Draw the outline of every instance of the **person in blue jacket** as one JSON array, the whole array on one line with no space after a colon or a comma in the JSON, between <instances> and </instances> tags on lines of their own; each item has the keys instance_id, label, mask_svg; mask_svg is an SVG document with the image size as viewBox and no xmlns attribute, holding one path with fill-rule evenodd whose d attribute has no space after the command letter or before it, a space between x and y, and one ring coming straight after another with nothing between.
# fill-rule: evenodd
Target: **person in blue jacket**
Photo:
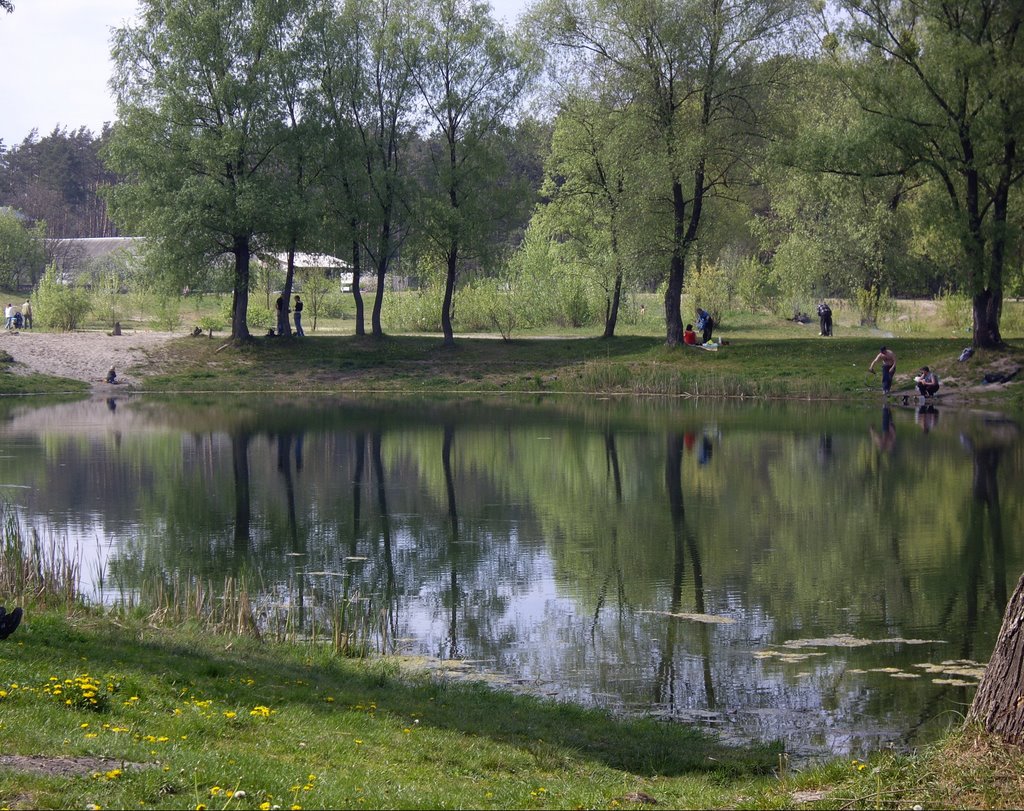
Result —
<instances>
[{"instance_id":1,"label":"person in blue jacket","mask_svg":"<svg viewBox=\"0 0 1024 811\"><path fill-rule=\"evenodd\" d=\"M696 311L696 329L702 332L702 343L708 343L711 339L714 326L714 320L708 312L697 306Z\"/></svg>"}]
</instances>

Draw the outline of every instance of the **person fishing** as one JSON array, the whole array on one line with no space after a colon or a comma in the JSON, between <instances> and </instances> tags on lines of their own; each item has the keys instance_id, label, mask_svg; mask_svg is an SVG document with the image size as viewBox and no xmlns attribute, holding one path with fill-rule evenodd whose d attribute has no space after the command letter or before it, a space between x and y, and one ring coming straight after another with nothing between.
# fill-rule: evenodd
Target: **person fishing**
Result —
<instances>
[{"instance_id":1,"label":"person fishing","mask_svg":"<svg viewBox=\"0 0 1024 811\"><path fill-rule=\"evenodd\" d=\"M883 345L869 366L869 371L874 375L876 364L881 363L882 375L882 390L884 395L889 395L896 367L896 357L894 351Z\"/></svg>"}]
</instances>

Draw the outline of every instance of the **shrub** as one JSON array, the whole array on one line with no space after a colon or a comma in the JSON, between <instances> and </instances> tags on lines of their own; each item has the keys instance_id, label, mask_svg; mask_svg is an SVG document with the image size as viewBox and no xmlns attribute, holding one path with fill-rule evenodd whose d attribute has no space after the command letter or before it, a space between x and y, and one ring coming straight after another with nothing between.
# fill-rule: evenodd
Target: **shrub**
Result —
<instances>
[{"instance_id":1,"label":"shrub","mask_svg":"<svg viewBox=\"0 0 1024 811\"><path fill-rule=\"evenodd\" d=\"M970 330L973 325L973 305L970 297L963 293L955 291L948 287L941 291L938 300L938 310L942 323L959 332Z\"/></svg>"},{"instance_id":2,"label":"shrub","mask_svg":"<svg viewBox=\"0 0 1024 811\"><path fill-rule=\"evenodd\" d=\"M715 264L705 263L699 272L695 269L691 269L684 282L684 294L692 303L694 308L699 306L710 314L717 325L721 325L724 312L728 309L729 299L729 290L727 276L723 268ZM690 316L685 311L682 317L684 321L690 320Z\"/></svg>"},{"instance_id":3,"label":"shrub","mask_svg":"<svg viewBox=\"0 0 1024 811\"><path fill-rule=\"evenodd\" d=\"M76 283L66 284L60 279L55 265L51 265L46 271L35 292L35 300L34 315L41 325L59 331L71 331L77 328L90 311L91 307L89 293L82 287Z\"/></svg>"}]
</instances>

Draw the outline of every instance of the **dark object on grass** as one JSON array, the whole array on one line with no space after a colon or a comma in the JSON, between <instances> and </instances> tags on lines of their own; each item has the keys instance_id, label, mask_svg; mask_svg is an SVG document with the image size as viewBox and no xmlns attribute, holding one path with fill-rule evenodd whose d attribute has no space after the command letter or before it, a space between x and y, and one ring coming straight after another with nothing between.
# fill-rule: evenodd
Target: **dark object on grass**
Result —
<instances>
[{"instance_id":1,"label":"dark object on grass","mask_svg":"<svg viewBox=\"0 0 1024 811\"><path fill-rule=\"evenodd\" d=\"M973 348L968 347L963 350L958 358L958 361L963 362L967 361L973 354L974 352Z\"/></svg>"},{"instance_id":2,"label":"dark object on grass","mask_svg":"<svg viewBox=\"0 0 1024 811\"><path fill-rule=\"evenodd\" d=\"M986 373L983 378L983 384L991 384L1008 382L1014 378L1019 370L1007 374L991 373Z\"/></svg>"},{"instance_id":3,"label":"dark object on grass","mask_svg":"<svg viewBox=\"0 0 1024 811\"><path fill-rule=\"evenodd\" d=\"M21 607L16 607L13 611L8 614L5 608L0 605L0 640L5 640L16 630L22 618L23 611Z\"/></svg>"}]
</instances>

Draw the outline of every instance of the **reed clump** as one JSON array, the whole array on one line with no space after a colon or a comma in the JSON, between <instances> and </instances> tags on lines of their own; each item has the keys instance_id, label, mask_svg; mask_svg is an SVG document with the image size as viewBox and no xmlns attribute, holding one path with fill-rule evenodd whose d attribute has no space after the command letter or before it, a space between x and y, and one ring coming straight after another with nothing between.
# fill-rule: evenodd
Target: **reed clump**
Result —
<instances>
[{"instance_id":1,"label":"reed clump","mask_svg":"<svg viewBox=\"0 0 1024 811\"><path fill-rule=\"evenodd\" d=\"M80 603L81 563L77 551L71 549L67 539L61 539L49 534L42 538L34 527L27 526L14 508L6 503L0 501L0 597L8 603L24 606L64 607L69 609Z\"/></svg>"},{"instance_id":2,"label":"reed clump","mask_svg":"<svg viewBox=\"0 0 1024 811\"><path fill-rule=\"evenodd\" d=\"M122 587L113 609L125 613L143 613L150 624L164 626L190 623L217 634L245 636L277 643L306 643L321 648L328 645L334 654L347 657L363 657L390 651L389 612L379 609L372 597L318 590L306 595L305 585L295 581L270 587L259 576L245 573L224 576L220 581L186 572L144 576L135 590Z\"/></svg>"}]
</instances>

